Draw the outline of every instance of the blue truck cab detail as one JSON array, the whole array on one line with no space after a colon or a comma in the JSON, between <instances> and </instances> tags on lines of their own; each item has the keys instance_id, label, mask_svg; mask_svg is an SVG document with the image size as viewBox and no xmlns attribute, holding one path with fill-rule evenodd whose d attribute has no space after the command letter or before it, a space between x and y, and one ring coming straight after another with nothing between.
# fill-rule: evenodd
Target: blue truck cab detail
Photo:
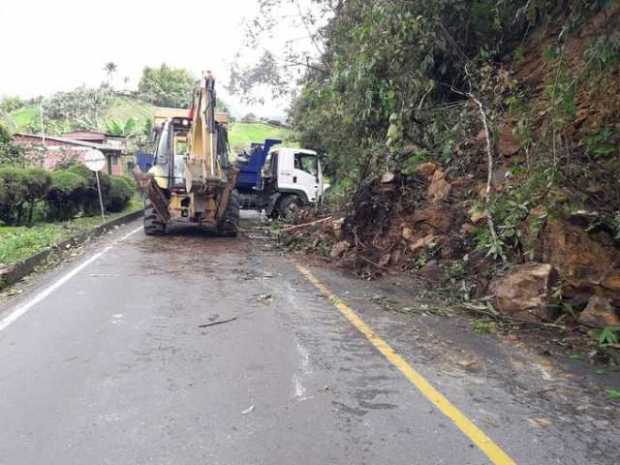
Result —
<instances>
[{"instance_id":1,"label":"blue truck cab detail","mask_svg":"<svg viewBox=\"0 0 620 465\"><path fill-rule=\"evenodd\" d=\"M268 155L272 147L282 143L282 140L272 139L266 139L264 143L252 143L250 153L247 157L240 156L237 160L237 164L240 170L237 181L236 188L240 193L250 194L261 188L261 171Z\"/></svg>"},{"instance_id":2,"label":"blue truck cab detail","mask_svg":"<svg viewBox=\"0 0 620 465\"><path fill-rule=\"evenodd\" d=\"M154 164L154 154L148 153L142 151L138 151L135 156L136 158L136 162L138 166L142 172L147 173Z\"/></svg>"}]
</instances>

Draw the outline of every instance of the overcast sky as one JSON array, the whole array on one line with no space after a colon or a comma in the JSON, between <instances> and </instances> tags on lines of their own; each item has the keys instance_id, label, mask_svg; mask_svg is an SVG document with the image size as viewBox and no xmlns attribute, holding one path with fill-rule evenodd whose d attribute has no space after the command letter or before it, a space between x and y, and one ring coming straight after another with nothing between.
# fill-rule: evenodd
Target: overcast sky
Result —
<instances>
[{"instance_id":1,"label":"overcast sky","mask_svg":"<svg viewBox=\"0 0 620 465\"><path fill-rule=\"evenodd\" d=\"M0 0L0 95L18 95L24 97L47 95L81 85L95 86L105 80L104 64L110 61L117 62L116 87L123 87L123 78L130 77L130 87L135 87L144 66L157 66L164 62L171 66L187 68L198 77L203 69L213 69L219 82L220 95L224 94L223 85L228 80L228 69L243 40L242 22L257 12L256 0L31 0ZM267 117L282 112L285 103L271 104L251 109ZM238 113L248 110L235 97L224 96Z\"/></svg>"}]
</instances>

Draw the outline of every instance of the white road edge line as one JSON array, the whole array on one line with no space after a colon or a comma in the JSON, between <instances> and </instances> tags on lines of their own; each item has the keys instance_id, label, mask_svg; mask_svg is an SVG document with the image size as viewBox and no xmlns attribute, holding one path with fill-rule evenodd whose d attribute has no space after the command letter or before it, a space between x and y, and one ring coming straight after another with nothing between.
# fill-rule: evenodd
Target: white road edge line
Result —
<instances>
[{"instance_id":1,"label":"white road edge line","mask_svg":"<svg viewBox=\"0 0 620 465\"><path fill-rule=\"evenodd\" d=\"M140 226L106 247L101 251L92 256L72 270L67 273L28 301L20 305L12 311L6 316L0 320L0 332L4 330L12 324L55 291L66 283L89 265L97 260L110 250L117 244L127 239L144 228Z\"/></svg>"}]
</instances>

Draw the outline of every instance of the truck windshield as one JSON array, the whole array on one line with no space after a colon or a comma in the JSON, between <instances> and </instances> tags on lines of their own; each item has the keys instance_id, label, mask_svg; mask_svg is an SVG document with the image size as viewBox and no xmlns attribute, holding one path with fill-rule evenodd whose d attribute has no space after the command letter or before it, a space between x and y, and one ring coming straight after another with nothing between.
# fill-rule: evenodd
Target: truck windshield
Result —
<instances>
[{"instance_id":1,"label":"truck windshield","mask_svg":"<svg viewBox=\"0 0 620 465\"><path fill-rule=\"evenodd\" d=\"M306 172L314 176L318 176L318 160L317 156L313 154L303 153L295 153L295 168Z\"/></svg>"}]
</instances>

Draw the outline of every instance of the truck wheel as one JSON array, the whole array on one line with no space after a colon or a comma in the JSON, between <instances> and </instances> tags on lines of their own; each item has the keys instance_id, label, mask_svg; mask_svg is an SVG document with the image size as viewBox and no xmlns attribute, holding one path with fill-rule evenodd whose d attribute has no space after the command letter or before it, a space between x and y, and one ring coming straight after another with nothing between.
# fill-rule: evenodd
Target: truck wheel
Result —
<instances>
[{"instance_id":1,"label":"truck wheel","mask_svg":"<svg viewBox=\"0 0 620 465\"><path fill-rule=\"evenodd\" d=\"M166 225L161 220L152 206L150 200L146 199L145 201L144 218L144 231L147 236L163 235L165 233Z\"/></svg>"},{"instance_id":2,"label":"truck wheel","mask_svg":"<svg viewBox=\"0 0 620 465\"><path fill-rule=\"evenodd\" d=\"M230 194L228 206L225 211L221 222L218 227L218 232L221 236L228 237L235 237L238 235L240 215L240 201L238 192L234 189Z\"/></svg>"},{"instance_id":3,"label":"truck wheel","mask_svg":"<svg viewBox=\"0 0 620 465\"><path fill-rule=\"evenodd\" d=\"M287 196L279 202L277 209L279 216L286 221L292 221L297 213L299 212L303 205L302 201L298 196L294 195Z\"/></svg>"}]
</instances>

